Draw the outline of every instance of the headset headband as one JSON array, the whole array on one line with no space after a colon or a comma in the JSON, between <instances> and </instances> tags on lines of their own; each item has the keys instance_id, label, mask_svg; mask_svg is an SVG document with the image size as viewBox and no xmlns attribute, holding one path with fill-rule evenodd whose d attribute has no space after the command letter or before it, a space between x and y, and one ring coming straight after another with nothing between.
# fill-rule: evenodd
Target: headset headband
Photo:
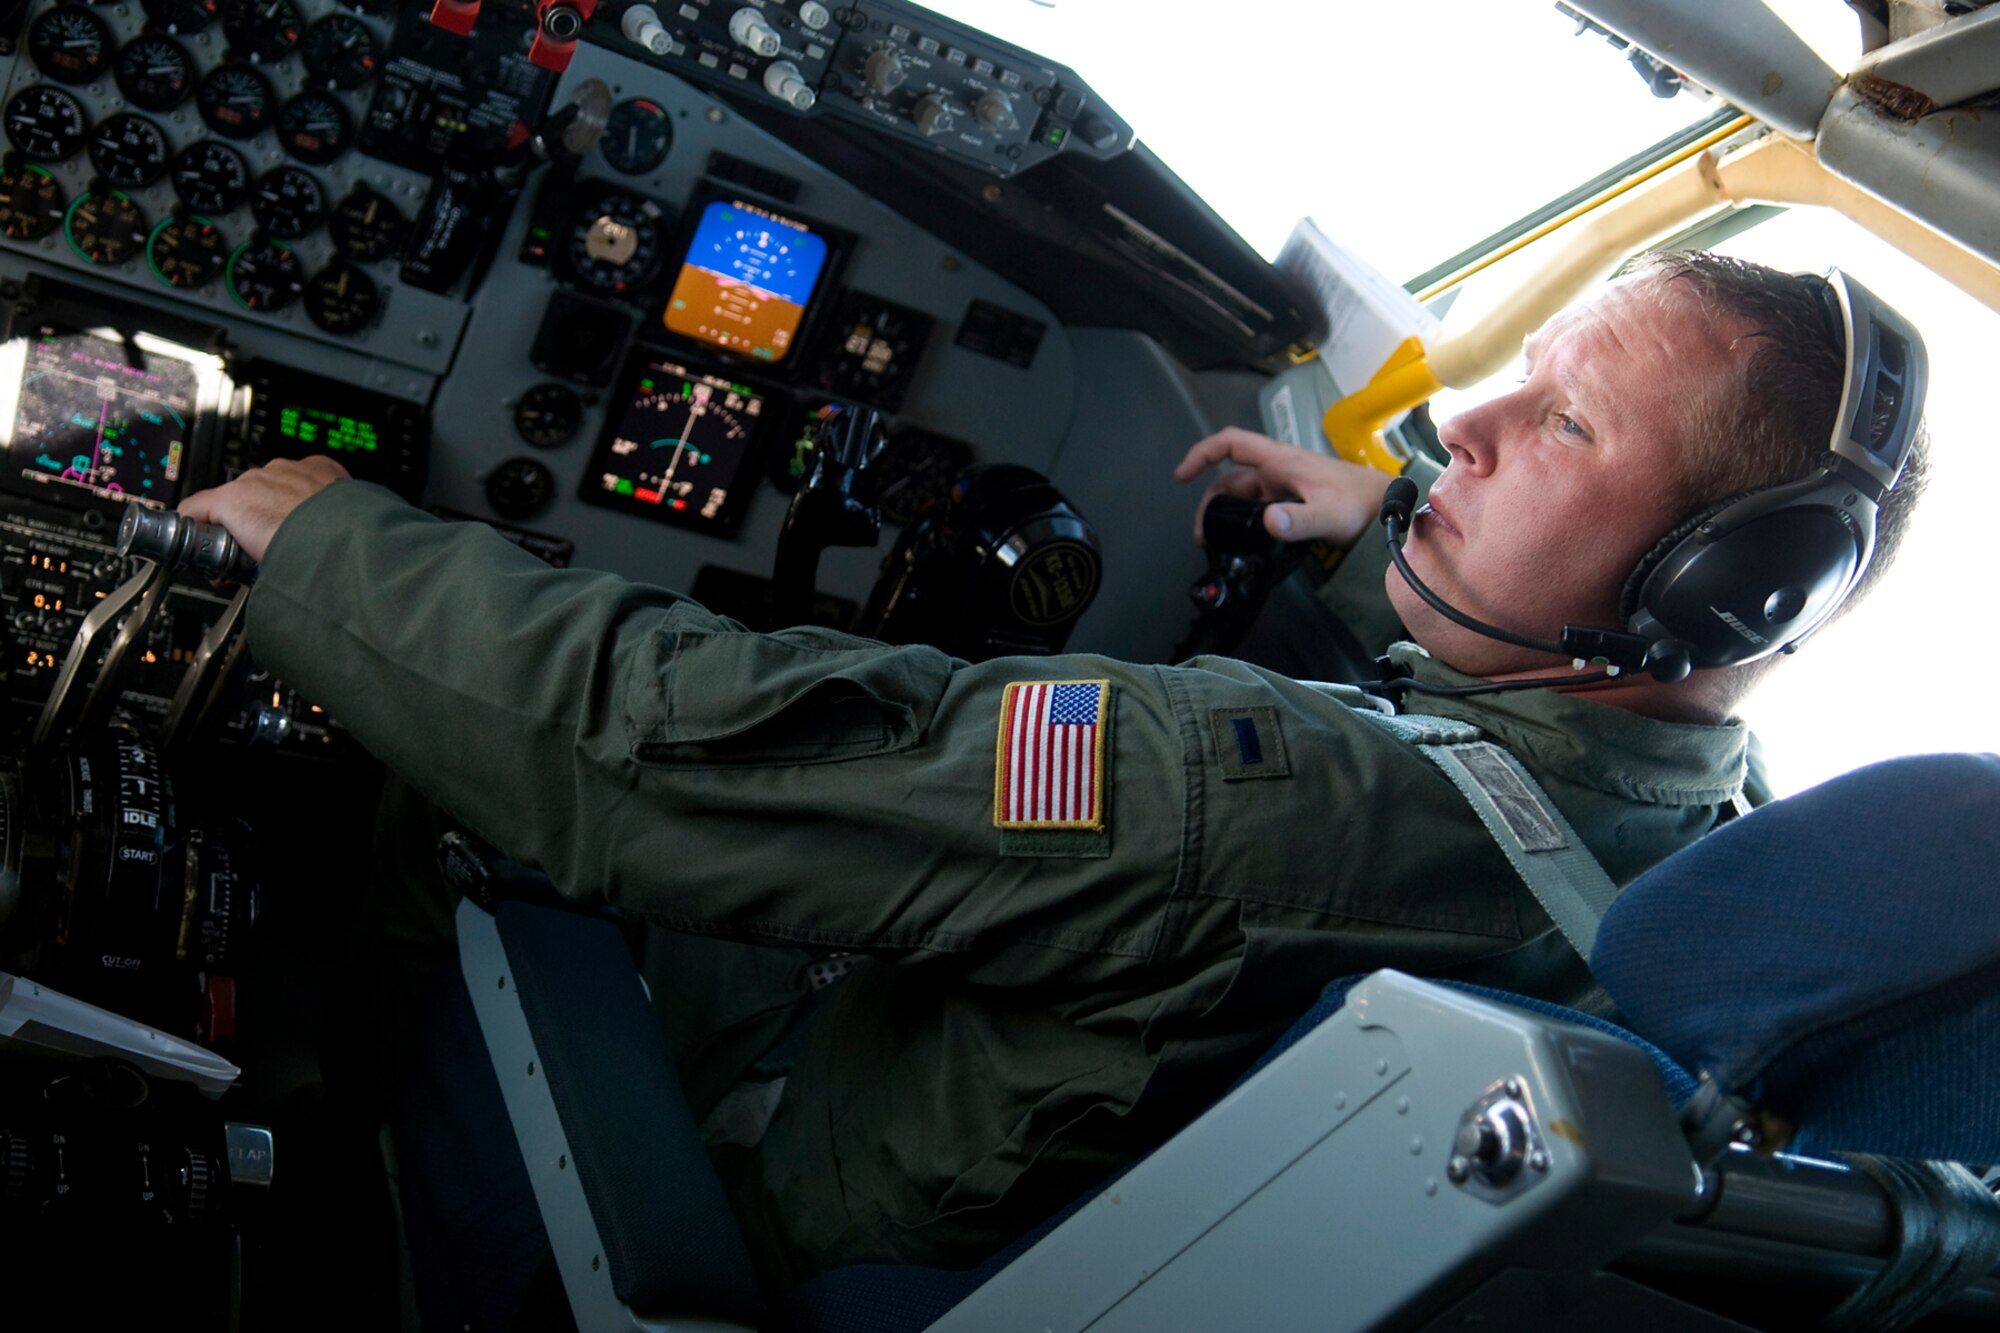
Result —
<instances>
[{"instance_id":1,"label":"headset headband","mask_svg":"<svg viewBox=\"0 0 2000 1333\"><path fill-rule=\"evenodd\" d=\"M1837 456L1857 468L1879 487L1878 494L1895 486L1913 446L1927 386L1927 355L1921 338L1907 320L1854 279L1834 267L1826 275L1829 312L1836 317L1845 354L1845 378L1830 449Z\"/></svg>"}]
</instances>

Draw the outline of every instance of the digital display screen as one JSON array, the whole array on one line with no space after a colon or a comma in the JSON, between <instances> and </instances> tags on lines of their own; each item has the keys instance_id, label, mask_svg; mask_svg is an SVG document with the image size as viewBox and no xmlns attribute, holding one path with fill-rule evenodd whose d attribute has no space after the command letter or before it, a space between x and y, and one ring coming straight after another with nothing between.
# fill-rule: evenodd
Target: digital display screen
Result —
<instances>
[{"instance_id":1,"label":"digital display screen","mask_svg":"<svg viewBox=\"0 0 2000 1333\"><path fill-rule=\"evenodd\" d=\"M38 495L68 494L166 509L178 503L189 468L191 447L202 412L218 401L223 372L220 359L152 336L107 329L84 331L46 324L7 345L0 371L12 387L12 402L8 405L5 480L10 489Z\"/></svg>"},{"instance_id":2,"label":"digital display screen","mask_svg":"<svg viewBox=\"0 0 2000 1333\"><path fill-rule=\"evenodd\" d=\"M738 200L708 201L697 218L685 258L668 300L663 322L669 331L763 361L777 363L790 352L829 259L829 241L807 224Z\"/></svg>"},{"instance_id":3,"label":"digital display screen","mask_svg":"<svg viewBox=\"0 0 2000 1333\"><path fill-rule=\"evenodd\" d=\"M770 416L777 415L768 392L725 376L642 352L628 368L621 385L622 410L615 413L585 473L580 498L596 504L728 535L736 529L755 479L756 450Z\"/></svg>"},{"instance_id":4,"label":"digital display screen","mask_svg":"<svg viewBox=\"0 0 2000 1333\"><path fill-rule=\"evenodd\" d=\"M316 406L282 402L278 405L275 429L278 437L307 454L322 451L336 455L377 452L381 445L381 433L376 424L367 419Z\"/></svg>"},{"instance_id":5,"label":"digital display screen","mask_svg":"<svg viewBox=\"0 0 2000 1333\"><path fill-rule=\"evenodd\" d=\"M357 479L382 484L415 503L421 498L427 472L430 430L427 412L416 404L345 382L265 360L245 364L238 374L248 396L240 430L222 459L229 474L282 458L332 457Z\"/></svg>"}]
</instances>

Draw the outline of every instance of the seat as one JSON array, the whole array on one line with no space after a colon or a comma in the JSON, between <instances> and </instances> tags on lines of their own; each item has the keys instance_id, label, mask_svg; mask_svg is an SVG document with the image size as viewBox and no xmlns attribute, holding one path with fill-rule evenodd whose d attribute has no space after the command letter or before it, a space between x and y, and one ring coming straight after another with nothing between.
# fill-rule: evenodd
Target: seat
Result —
<instances>
[{"instance_id":1,"label":"seat","mask_svg":"<svg viewBox=\"0 0 2000 1333\"><path fill-rule=\"evenodd\" d=\"M2000 1205L1972 1171L1911 1161L2000 1164L2000 917L1991 886L2000 843L2000 758L1951 754L1879 764L1745 816L1657 867L1626 890L1602 922L1593 969L1638 1036L1552 1007L1383 972L1337 982L1230 1092L1168 1143L992 1260L964 1274L876 1265L833 1272L764 1304L677 1089L617 929L600 919L517 903L459 909L461 972L517 1149L579 1328L892 1330L1273 1328L1792 1328L1831 1310L1835 1328L1899 1328L1935 1310L2000 1321Z\"/></svg>"}]
</instances>

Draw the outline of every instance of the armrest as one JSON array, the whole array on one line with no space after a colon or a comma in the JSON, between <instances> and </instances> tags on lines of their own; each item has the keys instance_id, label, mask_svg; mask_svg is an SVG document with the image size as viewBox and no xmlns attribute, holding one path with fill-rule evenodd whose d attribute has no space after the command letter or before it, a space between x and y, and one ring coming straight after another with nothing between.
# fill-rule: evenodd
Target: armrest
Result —
<instances>
[{"instance_id":1,"label":"armrest","mask_svg":"<svg viewBox=\"0 0 2000 1333\"><path fill-rule=\"evenodd\" d=\"M468 900L457 909L461 965L568 1294L582 1329L638 1326L651 1317L718 1320L754 1326L763 1312L748 1254L688 1110L654 1016L617 928L605 919L507 901L491 917Z\"/></svg>"}]
</instances>

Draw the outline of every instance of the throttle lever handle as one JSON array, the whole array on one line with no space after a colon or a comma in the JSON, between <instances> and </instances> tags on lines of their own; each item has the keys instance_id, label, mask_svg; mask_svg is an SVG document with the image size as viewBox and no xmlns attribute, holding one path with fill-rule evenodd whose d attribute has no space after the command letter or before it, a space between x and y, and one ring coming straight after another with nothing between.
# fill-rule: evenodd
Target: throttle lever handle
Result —
<instances>
[{"instance_id":1,"label":"throttle lever handle","mask_svg":"<svg viewBox=\"0 0 2000 1333\"><path fill-rule=\"evenodd\" d=\"M121 558L134 556L149 559L173 572L188 570L216 580L246 585L254 582L257 566L224 527L187 518L177 512L152 510L129 504L120 525L116 549Z\"/></svg>"}]
</instances>

